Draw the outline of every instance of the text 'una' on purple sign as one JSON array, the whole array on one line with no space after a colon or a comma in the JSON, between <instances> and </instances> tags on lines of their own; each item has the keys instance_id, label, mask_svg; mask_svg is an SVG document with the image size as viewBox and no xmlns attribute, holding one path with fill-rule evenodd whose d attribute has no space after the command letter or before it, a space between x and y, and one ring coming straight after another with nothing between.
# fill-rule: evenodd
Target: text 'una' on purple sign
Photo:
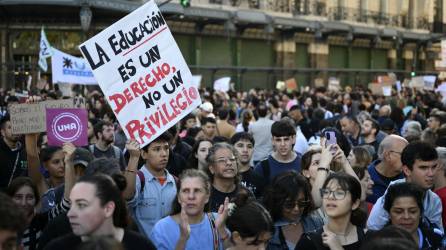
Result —
<instances>
[{"instance_id":1,"label":"text 'una' on purple sign","mask_svg":"<svg viewBox=\"0 0 446 250\"><path fill-rule=\"evenodd\" d=\"M70 142L77 146L84 146L88 145L88 128L87 111L84 109L46 109L46 118L48 145L55 146L62 146L66 142Z\"/></svg>"}]
</instances>

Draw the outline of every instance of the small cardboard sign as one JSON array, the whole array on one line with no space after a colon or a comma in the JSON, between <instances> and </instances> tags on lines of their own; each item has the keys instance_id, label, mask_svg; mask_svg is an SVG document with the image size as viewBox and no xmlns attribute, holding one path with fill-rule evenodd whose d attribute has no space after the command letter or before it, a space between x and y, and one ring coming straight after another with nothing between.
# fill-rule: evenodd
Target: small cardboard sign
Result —
<instances>
[{"instance_id":1,"label":"small cardboard sign","mask_svg":"<svg viewBox=\"0 0 446 250\"><path fill-rule=\"evenodd\" d=\"M214 81L214 90L216 91L220 91L225 92L229 91L230 87L230 82L231 78L229 77L223 77Z\"/></svg>"},{"instance_id":2,"label":"small cardboard sign","mask_svg":"<svg viewBox=\"0 0 446 250\"><path fill-rule=\"evenodd\" d=\"M338 78L334 77L330 77L328 80L328 89L329 91L333 91L336 92L340 90L340 80Z\"/></svg>"},{"instance_id":3,"label":"small cardboard sign","mask_svg":"<svg viewBox=\"0 0 446 250\"><path fill-rule=\"evenodd\" d=\"M70 142L77 146L84 146L88 145L88 128L87 111L84 109L46 109L46 123L47 131L48 145L53 146L62 146L66 142Z\"/></svg>"},{"instance_id":4,"label":"small cardboard sign","mask_svg":"<svg viewBox=\"0 0 446 250\"><path fill-rule=\"evenodd\" d=\"M276 85L276 89L281 90L281 91L285 90L285 82L283 81L277 81Z\"/></svg>"},{"instance_id":5,"label":"small cardboard sign","mask_svg":"<svg viewBox=\"0 0 446 250\"><path fill-rule=\"evenodd\" d=\"M378 83L369 83L368 85L368 89L370 89L373 95L383 95L383 92L382 85Z\"/></svg>"},{"instance_id":6,"label":"small cardboard sign","mask_svg":"<svg viewBox=\"0 0 446 250\"><path fill-rule=\"evenodd\" d=\"M71 108L75 107L75 99L63 99L61 100L53 100L47 101L31 104L14 104L9 106L10 113L11 117L11 125L13 134L25 134L45 132L46 130L46 108ZM85 107L85 101L83 105L80 104L76 106Z\"/></svg>"},{"instance_id":7,"label":"small cardboard sign","mask_svg":"<svg viewBox=\"0 0 446 250\"><path fill-rule=\"evenodd\" d=\"M314 81L314 86L317 88L321 87L325 87L324 80L323 78L315 78Z\"/></svg>"},{"instance_id":8,"label":"small cardboard sign","mask_svg":"<svg viewBox=\"0 0 446 250\"><path fill-rule=\"evenodd\" d=\"M296 78L289 78L291 79L287 79L285 82L286 88L288 91L292 91L297 89L297 83L295 79Z\"/></svg>"},{"instance_id":9,"label":"small cardboard sign","mask_svg":"<svg viewBox=\"0 0 446 250\"><path fill-rule=\"evenodd\" d=\"M391 93L392 87L390 86L382 86L382 92L384 96L391 96L391 95L392 91Z\"/></svg>"}]
</instances>

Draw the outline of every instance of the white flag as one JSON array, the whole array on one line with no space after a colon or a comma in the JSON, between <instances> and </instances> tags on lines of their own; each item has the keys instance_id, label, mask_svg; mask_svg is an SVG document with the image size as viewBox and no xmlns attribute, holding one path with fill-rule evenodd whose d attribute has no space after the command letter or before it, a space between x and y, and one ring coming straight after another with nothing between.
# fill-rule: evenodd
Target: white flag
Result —
<instances>
[{"instance_id":1,"label":"white flag","mask_svg":"<svg viewBox=\"0 0 446 250\"><path fill-rule=\"evenodd\" d=\"M45 33L42 26L41 32L40 47L39 57L39 61L38 63L42 70L46 72L48 67L46 59L47 58L52 56L52 50L51 46L48 41L46 37Z\"/></svg>"}]
</instances>

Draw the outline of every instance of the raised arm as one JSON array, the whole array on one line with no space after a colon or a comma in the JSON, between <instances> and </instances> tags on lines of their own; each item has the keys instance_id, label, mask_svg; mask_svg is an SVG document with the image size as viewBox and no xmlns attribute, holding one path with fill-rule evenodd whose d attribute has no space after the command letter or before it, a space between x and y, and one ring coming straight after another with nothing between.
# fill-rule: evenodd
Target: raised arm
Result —
<instances>
[{"instance_id":1,"label":"raised arm","mask_svg":"<svg viewBox=\"0 0 446 250\"><path fill-rule=\"evenodd\" d=\"M73 186L74 186L76 180L75 173L74 165L73 163L74 155L76 148L72 143L64 143L63 147L65 167L64 188L64 199L69 200L69 195Z\"/></svg>"},{"instance_id":2,"label":"raised arm","mask_svg":"<svg viewBox=\"0 0 446 250\"><path fill-rule=\"evenodd\" d=\"M315 207L317 208L321 206L322 204L322 200L320 194L320 190L322 187L329 174L330 169L330 165L333 159L333 153L329 150L337 145L325 145L325 138L321 138L321 158L319 166L317 170L317 172L314 183L313 183L311 192Z\"/></svg>"},{"instance_id":3,"label":"raised arm","mask_svg":"<svg viewBox=\"0 0 446 250\"><path fill-rule=\"evenodd\" d=\"M127 166L126 170L124 171L124 175L126 179L127 183L127 185L124 191L123 192L123 197L127 200L128 200L132 199L135 194L135 187L136 177L138 170L138 162L140 157L140 153L139 144L136 140L130 140L130 141L126 143L126 148L129 153L130 157Z\"/></svg>"},{"instance_id":4,"label":"raised arm","mask_svg":"<svg viewBox=\"0 0 446 250\"><path fill-rule=\"evenodd\" d=\"M49 189L39 169L40 167L40 161L38 152L37 141L39 134L25 134L25 145L27 157L28 165L28 175L36 185L38 189L40 197Z\"/></svg>"}]
</instances>

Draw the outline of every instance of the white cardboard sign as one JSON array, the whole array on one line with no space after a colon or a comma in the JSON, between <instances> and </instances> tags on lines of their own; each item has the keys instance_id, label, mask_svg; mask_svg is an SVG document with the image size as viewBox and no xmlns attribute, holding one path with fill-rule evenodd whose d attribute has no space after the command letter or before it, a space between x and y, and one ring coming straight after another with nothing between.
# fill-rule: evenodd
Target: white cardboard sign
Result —
<instances>
[{"instance_id":1,"label":"white cardboard sign","mask_svg":"<svg viewBox=\"0 0 446 250\"><path fill-rule=\"evenodd\" d=\"M91 67L94 75L128 138L136 139L142 147L148 144L198 106L201 102L198 90L193 85L192 75L162 15L155 2L151 0L84 43L79 47L84 57Z\"/></svg>"}]
</instances>

